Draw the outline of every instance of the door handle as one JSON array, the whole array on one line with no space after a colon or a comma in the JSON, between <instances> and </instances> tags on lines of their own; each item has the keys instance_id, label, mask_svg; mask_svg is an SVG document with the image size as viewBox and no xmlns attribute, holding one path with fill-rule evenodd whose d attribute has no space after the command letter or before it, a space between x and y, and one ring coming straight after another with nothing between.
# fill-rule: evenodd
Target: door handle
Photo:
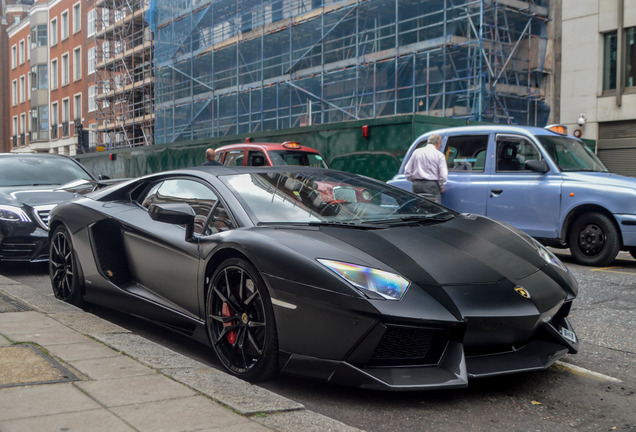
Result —
<instances>
[{"instance_id":1,"label":"door handle","mask_svg":"<svg viewBox=\"0 0 636 432\"><path fill-rule=\"evenodd\" d=\"M492 189L491 192L490 197L496 197L500 195L503 191L503 189Z\"/></svg>"}]
</instances>

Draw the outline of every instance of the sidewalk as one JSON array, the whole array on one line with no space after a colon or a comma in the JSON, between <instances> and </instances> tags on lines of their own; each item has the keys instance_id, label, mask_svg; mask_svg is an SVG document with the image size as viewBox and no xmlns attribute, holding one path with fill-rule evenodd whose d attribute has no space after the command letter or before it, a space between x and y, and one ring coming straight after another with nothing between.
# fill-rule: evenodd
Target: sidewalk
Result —
<instances>
[{"instance_id":1,"label":"sidewalk","mask_svg":"<svg viewBox=\"0 0 636 432\"><path fill-rule=\"evenodd\" d=\"M43 296L32 289L0 275L0 432L55 431L110 432L129 431L168 432L191 431L258 432L262 431L303 432L333 431L354 432L359 430L306 409L303 405L228 375L133 334L127 330L50 296Z\"/></svg>"}]
</instances>

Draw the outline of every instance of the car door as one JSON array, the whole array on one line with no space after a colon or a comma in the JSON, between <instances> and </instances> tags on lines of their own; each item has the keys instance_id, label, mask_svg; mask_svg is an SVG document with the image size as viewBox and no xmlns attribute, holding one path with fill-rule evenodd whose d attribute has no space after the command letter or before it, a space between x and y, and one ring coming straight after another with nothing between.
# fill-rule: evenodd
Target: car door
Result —
<instances>
[{"instance_id":1,"label":"car door","mask_svg":"<svg viewBox=\"0 0 636 432\"><path fill-rule=\"evenodd\" d=\"M194 234L202 234L206 228L209 213L217 201L215 193L206 185L193 179L183 178L171 178L161 180L150 186L144 194L139 198L138 203L145 214L139 217L135 225L128 225L124 231L124 242L132 277L140 286L139 295L150 296L155 301L173 309L183 309L191 314L198 314L199 304L197 293L199 269L199 256L198 243L185 241L185 227L153 220L147 212L148 207L153 204L188 203L195 211Z\"/></svg>"},{"instance_id":2,"label":"car door","mask_svg":"<svg viewBox=\"0 0 636 432\"><path fill-rule=\"evenodd\" d=\"M543 156L535 143L527 137L511 134L497 134L494 141L495 158L494 171L490 179L487 203L486 215L512 225L535 237L555 238L557 231L560 209L562 179L560 174L552 172L542 173L529 170L525 166L525 162L529 160L542 160Z\"/></svg>"},{"instance_id":3,"label":"car door","mask_svg":"<svg viewBox=\"0 0 636 432\"><path fill-rule=\"evenodd\" d=\"M448 169L448 183L443 187L442 204L460 212L486 215L486 207L490 177L489 171L490 165L487 156L489 134L471 134L467 135L451 135L446 138L444 150Z\"/></svg>"}]
</instances>

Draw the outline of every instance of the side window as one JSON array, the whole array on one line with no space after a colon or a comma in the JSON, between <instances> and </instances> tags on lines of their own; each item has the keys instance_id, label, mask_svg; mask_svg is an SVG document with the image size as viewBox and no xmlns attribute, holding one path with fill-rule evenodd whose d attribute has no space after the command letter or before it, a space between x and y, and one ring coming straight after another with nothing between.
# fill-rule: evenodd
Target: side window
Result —
<instances>
[{"instance_id":1,"label":"side window","mask_svg":"<svg viewBox=\"0 0 636 432\"><path fill-rule=\"evenodd\" d=\"M243 150L234 150L232 151L228 151L226 154L225 160L224 161L224 165L229 166L243 166L244 152Z\"/></svg>"},{"instance_id":2,"label":"side window","mask_svg":"<svg viewBox=\"0 0 636 432\"><path fill-rule=\"evenodd\" d=\"M485 164L485 159L488 142L488 135L472 135L470 136L452 136L448 138L446 145L445 153L447 165L449 171L458 172L466 171L475 172L484 172Z\"/></svg>"},{"instance_id":3,"label":"side window","mask_svg":"<svg viewBox=\"0 0 636 432\"><path fill-rule=\"evenodd\" d=\"M500 136L497 136L497 144L496 148L497 162L496 171L528 171L525 167L525 162L529 160L541 160L540 154L537 148L528 140L522 137L512 136Z\"/></svg>"},{"instance_id":4,"label":"side window","mask_svg":"<svg viewBox=\"0 0 636 432\"><path fill-rule=\"evenodd\" d=\"M248 154L248 166L263 166L267 165L266 160L264 153L263 153L259 151L249 151Z\"/></svg>"},{"instance_id":5,"label":"side window","mask_svg":"<svg viewBox=\"0 0 636 432\"><path fill-rule=\"evenodd\" d=\"M194 232L198 234L203 234L211 210L217 202L217 198L213 191L203 184L193 180L180 178L165 180L154 185L147 192L140 200L141 205L147 209L152 204L175 203L187 203L193 208L195 215Z\"/></svg>"},{"instance_id":6,"label":"side window","mask_svg":"<svg viewBox=\"0 0 636 432\"><path fill-rule=\"evenodd\" d=\"M222 202L218 201L217 205L213 208L212 213L206 225L204 230L203 235L210 235L214 234L218 232L225 231L232 229L234 226L231 219Z\"/></svg>"}]
</instances>

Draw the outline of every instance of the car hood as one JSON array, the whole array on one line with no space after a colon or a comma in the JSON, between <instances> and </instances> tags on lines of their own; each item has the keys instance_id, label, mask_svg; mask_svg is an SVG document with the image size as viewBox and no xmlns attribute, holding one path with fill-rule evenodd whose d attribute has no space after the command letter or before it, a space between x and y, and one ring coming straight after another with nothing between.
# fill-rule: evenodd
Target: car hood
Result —
<instances>
[{"instance_id":1,"label":"car hood","mask_svg":"<svg viewBox=\"0 0 636 432\"><path fill-rule=\"evenodd\" d=\"M39 186L39 187L3 188L0 189L0 203L15 205L26 204L24 205L34 206L52 204L56 204L75 198L77 194L61 190L55 190L51 188Z\"/></svg>"},{"instance_id":2,"label":"car hood","mask_svg":"<svg viewBox=\"0 0 636 432\"><path fill-rule=\"evenodd\" d=\"M361 229L333 226L321 226L318 230L296 229L276 230L270 234L273 240L295 250L303 256L336 260L387 270L393 270L410 280L421 284L452 285L483 283L495 283L504 279L518 281L536 272L547 264L537 251L537 247L530 238L508 226L485 217L461 215L449 221L431 224L417 223L383 229Z\"/></svg>"},{"instance_id":3,"label":"car hood","mask_svg":"<svg viewBox=\"0 0 636 432\"><path fill-rule=\"evenodd\" d=\"M621 187L636 189L636 178L624 176L612 173L590 172L564 172L563 177L564 181L583 182L588 183L592 182L596 186Z\"/></svg>"}]
</instances>

